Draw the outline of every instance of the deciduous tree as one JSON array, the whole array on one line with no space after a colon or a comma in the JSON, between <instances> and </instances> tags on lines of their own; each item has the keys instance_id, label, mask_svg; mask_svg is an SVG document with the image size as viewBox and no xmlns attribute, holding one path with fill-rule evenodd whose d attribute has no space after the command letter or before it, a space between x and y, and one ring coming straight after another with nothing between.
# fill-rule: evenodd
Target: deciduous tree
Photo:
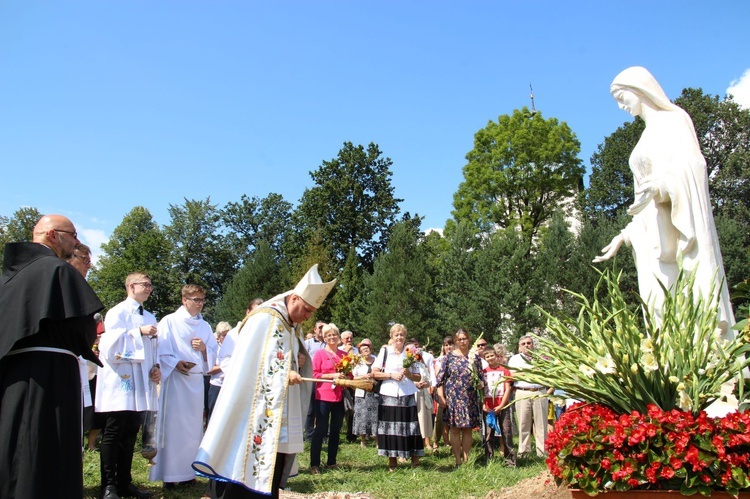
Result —
<instances>
[{"instance_id":1,"label":"deciduous tree","mask_svg":"<svg viewBox=\"0 0 750 499\"><path fill-rule=\"evenodd\" d=\"M324 161L318 169L310 174L316 185L305 191L294 215L294 226L300 231L293 246L299 248L316 230L331 247L338 271L342 270L350 248L356 248L362 268L369 271L376 255L385 247L389 228L394 222L399 210L398 205L402 200L395 197L391 179L392 160L384 156L376 144L370 143L366 149L361 145L355 146L350 142L345 142L337 157L329 161Z\"/></svg>"},{"instance_id":2,"label":"deciduous tree","mask_svg":"<svg viewBox=\"0 0 750 499\"><path fill-rule=\"evenodd\" d=\"M454 196L453 221L445 226L448 231L453 230L457 221L467 221L480 233L488 234L497 229L518 228L525 241L532 242L538 231L550 218L555 210L569 201L582 185L584 169L578 156L580 145L575 135L565 122L559 122L556 118L545 119L540 112L532 113L525 108L499 117L497 122L491 121L474 135L474 147L466 156L468 162L463 169L464 179Z\"/></svg>"},{"instance_id":3,"label":"deciduous tree","mask_svg":"<svg viewBox=\"0 0 750 499\"><path fill-rule=\"evenodd\" d=\"M108 242L102 246L103 254L94 269L89 273L88 280L107 309L125 299L126 293L124 282L127 275L133 272L144 272L150 275L153 286L153 290L146 307L158 317L162 317L167 314L173 312L180 302L179 296L175 291L179 289L179 284L171 272L170 257L172 246L148 210L138 205L128 213L114 230Z\"/></svg>"},{"instance_id":4,"label":"deciduous tree","mask_svg":"<svg viewBox=\"0 0 750 499\"><path fill-rule=\"evenodd\" d=\"M280 194L272 193L264 198L243 196L239 203L229 202L221 212L223 222L230 231L228 236L233 247L235 255L246 255L253 251L264 240L277 255L281 254L281 249L285 241L290 224L292 212L292 204L284 200Z\"/></svg>"},{"instance_id":5,"label":"deciduous tree","mask_svg":"<svg viewBox=\"0 0 750 499\"><path fill-rule=\"evenodd\" d=\"M172 246L171 260L173 276L181 284L198 284L205 288L208 302L204 309L203 315L210 318L213 307L212 301L221 296L223 286L234 273L238 260L232 255L231 248L222 232L221 215L216 205L207 200L185 200L183 205L170 205L168 210L171 218L170 224L165 227L164 231Z\"/></svg>"},{"instance_id":6,"label":"deciduous tree","mask_svg":"<svg viewBox=\"0 0 750 499\"><path fill-rule=\"evenodd\" d=\"M3 217L0 221L0 261L1 263L4 255L4 247L5 243L14 242L28 242L33 240L33 229L36 224L43 215L35 207L23 207L15 211L11 217Z\"/></svg>"}]
</instances>

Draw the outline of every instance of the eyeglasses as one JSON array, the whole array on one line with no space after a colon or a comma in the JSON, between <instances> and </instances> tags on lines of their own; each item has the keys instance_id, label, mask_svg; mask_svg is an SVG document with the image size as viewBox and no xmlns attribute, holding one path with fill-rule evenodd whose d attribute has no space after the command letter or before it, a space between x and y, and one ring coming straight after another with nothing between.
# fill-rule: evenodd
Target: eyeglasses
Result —
<instances>
[{"instance_id":1,"label":"eyeglasses","mask_svg":"<svg viewBox=\"0 0 750 499\"><path fill-rule=\"evenodd\" d=\"M198 298L188 297L187 299L192 301L197 304L202 304L206 303L206 299L204 298Z\"/></svg>"},{"instance_id":2,"label":"eyeglasses","mask_svg":"<svg viewBox=\"0 0 750 499\"><path fill-rule=\"evenodd\" d=\"M81 260L86 264L90 265L92 263L90 258L88 257L74 254L73 256Z\"/></svg>"},{"instance_id":3,"label":"eyeglasses","mask_svg":"<svg viewBox=\"0 0 750 499\"><path fill-rule=\"evenodd\" d=\"M66 233L71 235L75 238L77 239L77 232L75 231L70 231L58 229L51 229L54 230L56 232Z\"/></svg>"},{"instance_id":4,"label":"eyeglasses","mask_svg":"<svg viewBox=\"0 0 750 499\"><path fill-rule=\"evenodd\" d=\"M481 343L476 345L478 346L476 347L486 347L487 345L487 343Z\"/></svg>"},{"instance_id":5,"label":"eyeglasses","mask_svg":"<svg viewBox=\"0 0 750 499\"><path fill-rule=\"evenodd\" d=\"M520 343L520 345L525 346L533 346L533 342L524 342Z\"/></svg>"},{"instance_id":6,"label":"eyeglasses","mask_svg":"<svg viewBox=\"0 0 750 499\"><path fill-rule=\"evenodd\" d=\"M131 284L135 285L138 284L145 288L150 289L153 287L151 282L135 282Z\"/></svg>"}]
</instances>

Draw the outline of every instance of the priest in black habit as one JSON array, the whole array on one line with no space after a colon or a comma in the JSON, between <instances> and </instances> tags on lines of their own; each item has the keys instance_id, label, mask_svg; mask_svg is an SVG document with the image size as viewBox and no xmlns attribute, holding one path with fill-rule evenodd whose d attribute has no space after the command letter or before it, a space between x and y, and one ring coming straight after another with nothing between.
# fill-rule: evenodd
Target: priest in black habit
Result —
<instances>
[{"instance_id":1,"label":"priest in black habit","mask_svg":"<svg viewBox=\"0 0 750 499\"><path fill-rule=\"evenodd\" d=\"M40 498L79 499L83 496L82 453L82 393L77 355L101 365L91 348L96 337L96 326L93 315L104 307L81 274L66 261L78 243L76 230L71 220L59 215L46 215L35 225L32 243L10 243L6 245L0 281L0 314L3 324L0 334L0 498Z\"/></svg>"}]
</instances>

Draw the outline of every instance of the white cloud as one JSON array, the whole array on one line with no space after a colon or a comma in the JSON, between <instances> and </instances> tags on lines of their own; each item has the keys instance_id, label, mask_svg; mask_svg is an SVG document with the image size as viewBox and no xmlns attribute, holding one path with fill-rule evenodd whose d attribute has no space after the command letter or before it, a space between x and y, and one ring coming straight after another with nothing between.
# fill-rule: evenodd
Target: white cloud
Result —
<instances>
[{"instance_id":1,"label":"white cloud","mask_svg":"<svg viewBox=\"0 0 750 499\"><path fill-rule=\"evenodd\" d=\"M750 109L750 69L747 69L740 78L731 82L729 87L727 90L727 94L731 94L737 103L744 108Z\"/></svg>"},{"instance_id":2,"label":"white cloud","mask_svg":"<svg viewBox=\"0 0 750 499\"><path fill-rule=\"evenodd\" d=\"M445 235L443 233L444 229L442 228L429 228L424 231L425 236L426 235L428 235L432 232L436 232L441 236Z\"/></svg>"}]
</instances>

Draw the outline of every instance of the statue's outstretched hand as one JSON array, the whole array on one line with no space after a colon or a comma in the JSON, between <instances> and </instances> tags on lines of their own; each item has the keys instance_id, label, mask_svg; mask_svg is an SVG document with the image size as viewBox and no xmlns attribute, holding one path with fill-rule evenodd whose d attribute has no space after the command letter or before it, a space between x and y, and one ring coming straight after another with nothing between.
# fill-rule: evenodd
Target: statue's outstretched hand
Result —
<instances>
[{"instance_id":1,"label":"statue's outstretched hand","mask_svg":"<svg viewBox=\"0 0 750 499\"><path fill-rule=\"evenodd\" d=\"M602 255L597 256L593 259L593 263L599 263L608 260L614 256L618 251L620 247L623 243L624 239L623 235L620 233L614 237L610 243L602 249Z\"/></svg>"}]
</instances>

